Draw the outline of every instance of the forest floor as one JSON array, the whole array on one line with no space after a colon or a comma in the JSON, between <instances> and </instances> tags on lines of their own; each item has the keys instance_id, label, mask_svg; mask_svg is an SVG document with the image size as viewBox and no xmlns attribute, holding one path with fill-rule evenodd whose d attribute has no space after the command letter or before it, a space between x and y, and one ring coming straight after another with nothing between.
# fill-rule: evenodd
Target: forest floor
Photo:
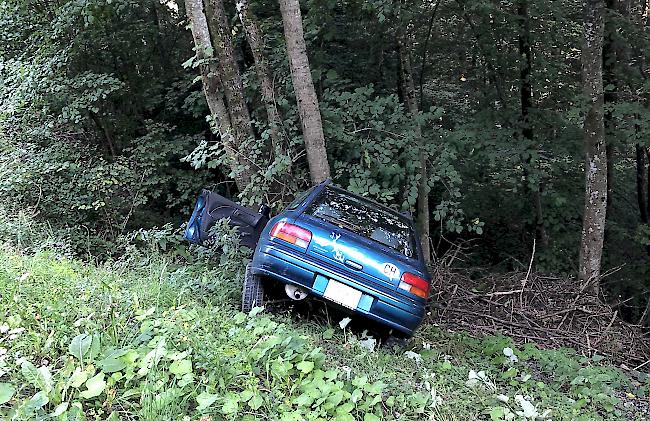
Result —
<instances>
[{"instance_id":1,"label":"forest floor","mask_svg":"<svg viewBox=\"0 0 650 421\"><path fill-rule=\"evenodd\" d=\"M188 263L166 255L135 251L117 261L99 265L61 258L55 251L28 255L8 246L0 247L0 418L129 420L306 419L372 420L383 419L470 420L551 419L555 420L650 419L650 382L639 357L622 365L625 351L605 344L630 336L611 313L587 322L589 314L603 312L581 294L569 294L573 307L548 307L563 288L539 297L534 284L547 280L521 274L487 289L459 275L439 290L438 303L431 311L430 317L404 347L391 347L367 330L363 321L356 319L349 323L345 316L318 305L294 308L280 302L263 311L247 315L238 311L243 264L226 261L213 268L204 262ZM621 344L645 352L636 338ZM599 322L606 337L592 335ZM573 344L578 350L556 346Z\"/></svg>"}]
</instances>

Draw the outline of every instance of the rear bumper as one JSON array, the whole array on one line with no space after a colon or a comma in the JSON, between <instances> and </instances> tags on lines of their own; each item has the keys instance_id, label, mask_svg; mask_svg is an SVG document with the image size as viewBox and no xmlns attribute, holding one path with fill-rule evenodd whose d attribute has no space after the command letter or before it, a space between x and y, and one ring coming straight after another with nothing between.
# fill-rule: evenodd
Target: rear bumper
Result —
<instances>
[{"instance_id":1,"label":"rear bumper","mask_svg":"<svg viewBox=\"0 0 650 421\"><path fill-rule=\"evenodd\" d=\"M256 250L251 267L252 272L257 275L267 276L284 283L292 284L304 287L313 295L322 297L328 282L332 279L357 289L363 293L359 304L354 312L400 331L410 336L420 324L424 315L424 304L404 299L396 292L341 273L338 269L326 262L318 260L276 242L261 241Z\"/></svg>"}]
</instances>

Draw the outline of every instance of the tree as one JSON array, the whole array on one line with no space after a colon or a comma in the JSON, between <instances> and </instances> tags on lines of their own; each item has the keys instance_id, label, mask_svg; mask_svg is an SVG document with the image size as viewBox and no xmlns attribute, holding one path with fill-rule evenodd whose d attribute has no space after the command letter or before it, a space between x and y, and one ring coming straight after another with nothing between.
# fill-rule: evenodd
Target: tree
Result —
<instances>
[{"instance_id":1,"label":"tree","mask_svg":"<svg viewBox=\"0 0 650 421\"><path fill-rule=\"evenodd\" d=\"M402 34L398 40L398 46L400 61L402 88L406 105L409 112L414 121L415 129L415 137L419 154L419 172L417 210L417 218L422 250L427 264L430 263L431 254L430 237L429 187L428 182L427 160L428 158L425 141L422 132L421 124L417 120L420 112L414 84L413 72L410 58L412 42L408 34Z\"/></svg>"},{"instance_id":2,"label":"tree","mask_svg":"<svg viewBox=\"0 0 650 421\"><path fill-rule=\"evenodd\" d=\"M300 117L312 184L316 184L330 177L330 170L325 143L319 105L314 86L308 59L302 24L302 17L298 0L279 0L293 85Z\"/></svg>"},{"instance_id":3,"label":"tree","mask_svg":"<svg viewBox=\"0 0 650 421\"><path fill-rule=\"evenodd\" d=\"M238 65L235 58L230 26L224 8L223 0L204 0L215 53L217 57L220 70L220 75L223 85L233 131L234 140L232 151L236 156L230 160L235 167L235 177L239 180L240 192L242 192L241 186L247 188L257 170L256 163L252 161L250 150L253 146L254 134L250 114L245 101L241 76Z\"/></svg>"},{"instance_id":4,"label":"tree","mask_svg":"<svg viewBox=\"0 0 650 421\"><path fill-rule=\"evenodd\" d=\"M220 136L224 144L230 145L231 142L230 138L231 126L230 117L224 101L224 95L220 78L219 69L217 64L211 56L213 49L206 17L203 10L202 0L187 0L185 3L187 16L191 23L191 30L195 44L196 58L200 63L200 70L203 83L203 90L210 112L217 124Z\"/></svg>"},{"instance_id":5,"label":"tree","mask_svg":"<svg viewBox=\"0 0 650 421\"><path fill-rule=\"evenodd\" d=\"M548 247L548 238L543 221L540 180L531 180L531 165L533 161L533 154L537 153L534 136L531 112L533 108L532 65L531 39L528 6L528 0L518 0L517 7L517 13L519 20L519 31L518 35L519 53L522 60L520 67L520 122L522 126L521 134L526 143L524 173L525 190L531 194L535 213L535 236L540 245Z\"/></svg>"},{"instance_id":6,"label":"tree","mask_svg":"<svg viewBox=\"0 0 650 421\"><path fill-rule=\"evenodd\" d=\"M604 0L585 0L583 6L584 19L583 30L584 41L581 60L582 68L583 90L588 102L588 110L584 123L585 165L585 198L579 260L579 279L585 283L593 283L592 288L598 290L606 216L607 190L607 160L604 127L604 101L602 63L604 28Z\"/></svg>"},{"instance_id":7,"label":"tree","mask_svg":"<svg viewBox=\"0 0 650 421\"><path fill-rule=\"evenodd\" d=\"M236 5L238 14L243 26L246 38L251 48L255 64L255 69L259 80L262 99L264 103L265 108L270 129L271 140L276 147L282 147L279 132L281 120L275 101L275 94L272 71L268 63L264 50L264 37L260 29L256 18L250 9L248 0L239 0Z\"/></svg>"}]
</instances>

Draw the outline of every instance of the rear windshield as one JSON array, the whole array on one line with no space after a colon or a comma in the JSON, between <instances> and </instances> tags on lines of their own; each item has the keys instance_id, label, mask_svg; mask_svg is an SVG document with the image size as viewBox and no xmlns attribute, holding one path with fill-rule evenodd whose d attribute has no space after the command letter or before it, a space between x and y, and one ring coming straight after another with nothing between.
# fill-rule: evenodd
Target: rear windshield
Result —
<instances>
[{"instance_id":1,"label":"rear windshield","mask_svg":"<svg viewBox=\"0 0 650 421\"><path fill-rule=\"evenodd\" d=\"M355 196L342 190L326 187L312 203L306 211L308 214L354 232L391 248L409 257L414 257L416 253L415 240L412 230L406 218L395 212L387 210L371 202Z\"/></svg>"}]
</instances>

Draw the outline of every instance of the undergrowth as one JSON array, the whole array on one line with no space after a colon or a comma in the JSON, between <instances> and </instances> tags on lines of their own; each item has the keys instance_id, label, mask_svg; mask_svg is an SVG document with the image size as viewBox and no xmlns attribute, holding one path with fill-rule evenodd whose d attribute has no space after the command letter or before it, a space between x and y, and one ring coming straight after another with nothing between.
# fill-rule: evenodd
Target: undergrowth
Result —
<instances>
[{"instance_id":1,"label":"undergrowth","mask_svg":"<svg viewBox=\"0 0 650 421\"><path fill-rule=\"evenodd\" d=\"M517 349L508 337L488 337L477 339L424 325L404 348L388 348L366 333L351 330L344 319L327 326L289 314L254 310L249 316L238 311L243 261L234 259L212 265L201 259L190 263L168 253L131 251L121 260L95 265L71 260L57 253L42 251L27 256L14 247L4 246L0 251L0 416L8 419L127 420L269 419L276 420L326 419L371 421L380 419L485 420L553 419L558 420L648 419L639 403L648 392L647 378L630 378L600 357L582 358L570 349L542 350L532 345Z\"/></svg>"}]
</instances>

